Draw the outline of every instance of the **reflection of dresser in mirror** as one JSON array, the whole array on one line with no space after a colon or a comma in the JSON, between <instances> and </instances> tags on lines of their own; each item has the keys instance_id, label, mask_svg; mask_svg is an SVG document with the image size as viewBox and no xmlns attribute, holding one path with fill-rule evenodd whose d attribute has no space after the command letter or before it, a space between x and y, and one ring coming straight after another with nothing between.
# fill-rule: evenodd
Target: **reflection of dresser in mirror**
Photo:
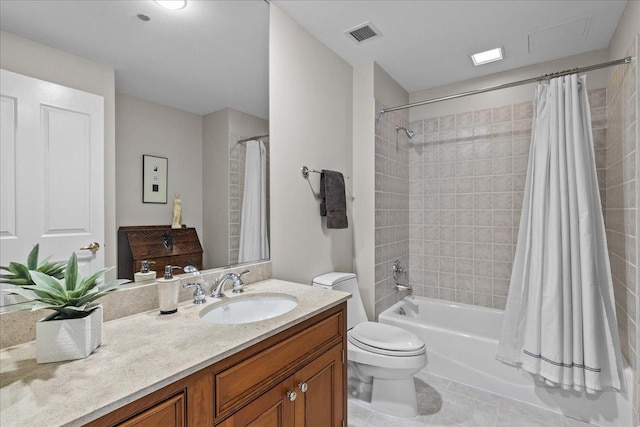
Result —
<instances>
[{"instance_id":1,"label":"reflection of dresser in mirror","mask_svg":"<svg viewBox=\"0 0 640 427\"><path fill-rule=\"evenodd\" d=\"M173 230L169 224L160 226L128 226L120 227L118 231L118 278L134 279L134 273L140 271L143 260L155 262L152 269L156 271L156 277L162 277L165 265L174 265L182 267L193 264L197 269L202 270L202 258L203 250L195 228L185 227Z\"/></svg>"}]
</instances>

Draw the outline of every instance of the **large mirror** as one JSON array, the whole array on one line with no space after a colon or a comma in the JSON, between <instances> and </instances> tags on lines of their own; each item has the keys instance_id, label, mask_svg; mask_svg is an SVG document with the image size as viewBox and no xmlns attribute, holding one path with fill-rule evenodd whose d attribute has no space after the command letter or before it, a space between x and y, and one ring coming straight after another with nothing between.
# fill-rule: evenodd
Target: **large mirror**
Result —
<instances>
[{"instance_id":1,"label":"large mirror","mask_svg":"<svg viewBox=\"0 0 640 427\"><path fill-rule=\"evenodd\" d=\"M166 225L171 224L174 212L174 200L179 194L182 226L195 229L203 250L203 268L207 269L260 259L268 258L268 199L255 195L255 191L268 191L268 174L255 171L257 164L268 168L269 135L268 116L268 4L262 0L236 1L204 1L188 0L186 7L176 10L165 9L153 0L135 1L96 0L92 1L44 1L2 0L0 7L0 27L4 35L16 35L107 66L115 70L115 105L104 108L114 108L115 148L115 228ZM143 159L144 155L167 159L166 193L168 203L143 203ZM243 222L245 197L251 198L251 211L261 212L260 217ZM255 244L255 230L261 230L258 253L241 247ZM0 265L25 259L5 259L5 254L0 254ZM252 181L245 183L245 173Z\"/></svg>"}]
</instances>

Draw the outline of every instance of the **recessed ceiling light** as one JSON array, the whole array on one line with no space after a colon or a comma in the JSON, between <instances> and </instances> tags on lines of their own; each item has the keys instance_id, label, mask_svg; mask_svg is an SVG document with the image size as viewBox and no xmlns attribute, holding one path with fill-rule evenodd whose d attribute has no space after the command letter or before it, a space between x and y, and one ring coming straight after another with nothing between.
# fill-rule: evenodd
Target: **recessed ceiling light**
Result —
<instances>
[{"instance_id":1,"label":"recessed ceiling light","mask_svg":"<svg viewBox=\"0 0 640 427\"><path fill-rule=\"evenodd\" d=\"M186 7L187 0L154 0L156 3L165 8L172 10L177 10L181 9L185 7Z\"/></svg>"},{"instance_id":2,"label":"recessed ceiling light","mask_svg":"<svg viewBox=\"0 0 640 427\"><path fill-rule=\"evenodd\" d=\"M497 61L504 59L502 47L497 48L470 55L474 65L475 66L481 65Z\"/></svg>"}]
</instances>

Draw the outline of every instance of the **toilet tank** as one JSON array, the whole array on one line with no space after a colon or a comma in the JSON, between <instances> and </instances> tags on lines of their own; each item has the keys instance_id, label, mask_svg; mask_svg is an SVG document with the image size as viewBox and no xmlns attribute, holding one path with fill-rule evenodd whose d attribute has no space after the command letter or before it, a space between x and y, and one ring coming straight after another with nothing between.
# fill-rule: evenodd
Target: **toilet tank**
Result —
<instances>
[{"instance_id":1,"label":"toilet tank","mask_svg":"<svg viewBox=\"0 0 640 427\"><path fill-rule=\"evenodd\" d=\"M324 274L313 279L313 286L321 287L350 293L353 296L347 300L347 329L350 329L360 323L368 321L360 295L355 274L351 273L332 272Z\"/></svg>"}]
</instances>

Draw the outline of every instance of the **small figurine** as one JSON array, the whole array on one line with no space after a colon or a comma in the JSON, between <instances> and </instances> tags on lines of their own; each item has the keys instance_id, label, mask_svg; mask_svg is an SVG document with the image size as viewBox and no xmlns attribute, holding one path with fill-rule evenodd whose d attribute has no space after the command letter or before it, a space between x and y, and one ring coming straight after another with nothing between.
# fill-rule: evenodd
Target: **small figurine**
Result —
<instances>
[{"instance_id":1,"label":"small figurine","mask_svg":"<svg viewBox=\"0 0 640 427\"><path fill-rule=\"evenodd\" d=\"M178 229L182 227L181 224L182 220L181 213L181 201L179 193L176 193L175 198L173 204L173 212L172 229Z\"/></svg>"}]
</instances>

